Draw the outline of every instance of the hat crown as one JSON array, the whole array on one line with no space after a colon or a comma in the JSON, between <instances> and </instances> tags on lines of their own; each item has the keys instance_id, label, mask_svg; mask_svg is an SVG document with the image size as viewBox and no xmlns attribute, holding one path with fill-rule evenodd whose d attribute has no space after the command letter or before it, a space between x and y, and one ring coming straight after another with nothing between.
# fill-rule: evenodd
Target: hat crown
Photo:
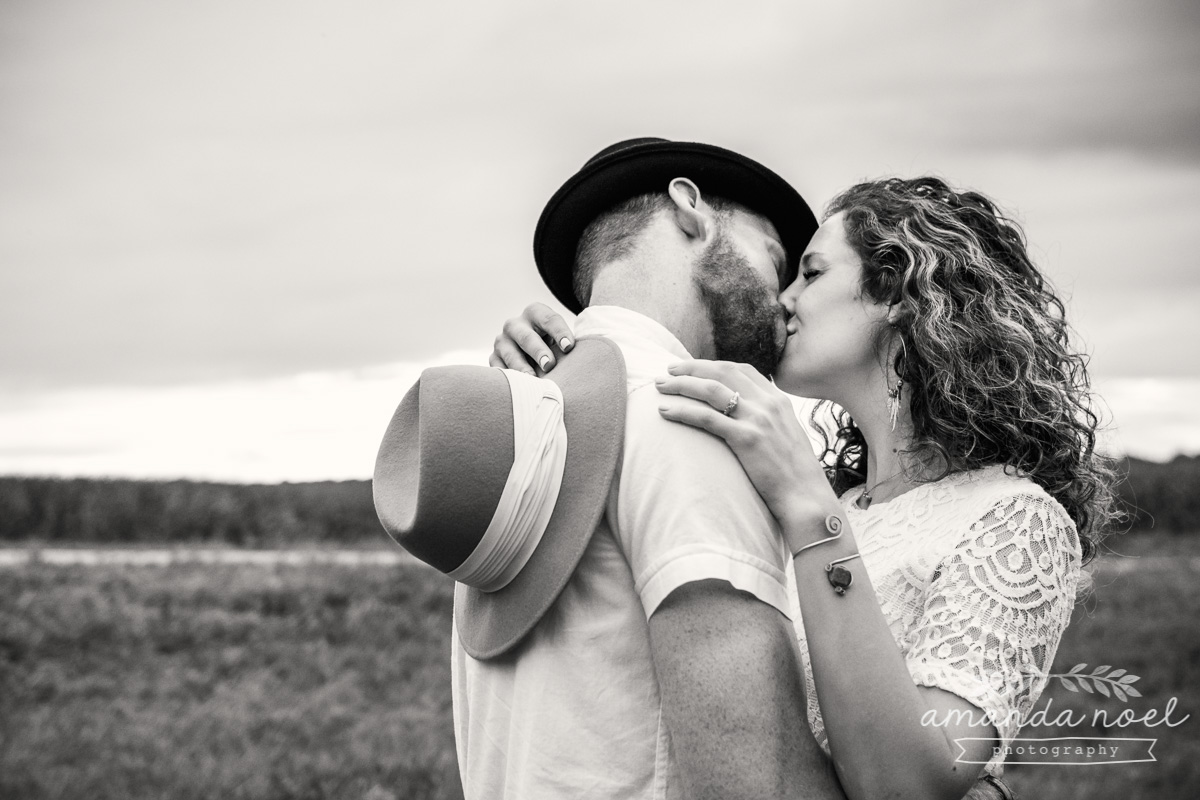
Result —
<instances>
[{"instance_id":1,"label":"hat crown","mask_svg":"<svg viewBox=\"0 0 1200 800\"><path fill-rule=\"evenodd\" d=\"M657 137L639 137L621 141L604 148L593 156L584 164L584 169L610 156L625 150L636 148L648 144L669 143L669 140Z\"/></svg>"},{"instance_id":2,"label":"hat crown","mask_svg":"<svg viewBox=\"0 0 1200 800\"><path fill-rule=\"evenodd\" d=\"M382 442L373 481L377 514L389 534L414 555L443 572L450 573L467 559L487 528L504 486L514 455L511 395L499 369L477 366L447 366L427 369L401 402Z\"/></svg>"}]
</instances>

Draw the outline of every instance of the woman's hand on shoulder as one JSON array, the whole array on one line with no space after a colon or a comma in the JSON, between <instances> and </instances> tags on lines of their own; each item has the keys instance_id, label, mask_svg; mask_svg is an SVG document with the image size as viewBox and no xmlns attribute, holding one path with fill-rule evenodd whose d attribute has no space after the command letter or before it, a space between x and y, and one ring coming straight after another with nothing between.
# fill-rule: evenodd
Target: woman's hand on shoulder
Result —
<instances>
[{"instance_id":1,"label":"woman's hand on shoulder","mask_svg":"<svg viewBox=\"0 0 1200 800\"><path fill-rule=\"evenodd\" d=\"M814 451L812 442L797 417L791 399L751 366L744 364L696 359L670 365L667 375L656 380L657 390L665 396L660 404L660 413L664 418L703 429L725 440L768 507L781 523L821 518L840 506Z\"/></svg>"},{"instance_id":2,"label":"woman's hand on shoulder","mask_svg":"<svg viewBox=\"0 0 1200 800\"><path fill-rule=\"evenodd\" d=\"M537 365L542 373L549 371L556 363L555 348L562 353L569 352L574 345L575 336L563 317L542 303L532 303L520 315L506 320L500 333L495 339L493 351L489 359L489 366L513 369L532 375L538 374L532 365Z\"/></svg>"}]
</instances>

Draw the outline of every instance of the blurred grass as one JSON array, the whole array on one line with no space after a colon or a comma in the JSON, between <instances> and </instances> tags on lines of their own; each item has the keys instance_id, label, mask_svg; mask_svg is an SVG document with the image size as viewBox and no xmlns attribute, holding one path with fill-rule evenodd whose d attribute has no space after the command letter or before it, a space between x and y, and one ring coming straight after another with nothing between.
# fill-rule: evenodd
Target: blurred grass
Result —
<instances>
[{"instance_id":1,"label":"blurred grass","mask_svg":"<svg viewBox=\"0 0 1200 800\"><path fill-rule=\"evenodd\" d=\"M449 664L451 589L443 577L421 567L258 566L64 567L36 566L0 571L0 798L346 798L438 800L460 797L452 736ZM1112 569L1119 557L1103 556L1092 597L1078 608L1056 659L1056 672L1078 663L1109 664L1140 676L1141 698L1121 701L1068 692L1055 682L1044 697L1091 717L1094 709L1163 709L1168 698L1178 697L1176 716L1196 715L1178 728L1026 730L1023 736L1157 737L1156 763L1094 766L1010 766L1007 776L1024 800L1145 797L1191 799L1200 795L1200 594L1193 559L1200 556L1200 536L1137 535L1110 543L1114 551L1154 559L1128 570Z\"/></svg>"},{"instance_id":2,"label":"blurred grass","mask_svg":"<svg viewBox=\"0 0 1200 800\"><path fill-rule=\"evenodd\" d=\"M1086 737L1159 739L1152 749L1157 762L1084 766L1011 764L1004 775L1021 799L1084 800L1151 797L1161 800L1194 800L1200 796L1200 590L1200 572L1193 563L1200 555L1200 537L1160 534L1115 537L1105 543L1113 552L1099 557L1092 595L1077 606L1055 659L1054 672L1068 672L1075 664L1107 665L1141 677L1134 685L1143 696L1123 702L1092 693L1070 692L1053 678L1036 708L1042 708L1051 700L1051 719L1065 708L1087 717L1087 724L1079 727L1025 727L1021 738ZM1178 698L1172 721L1191 715L1180 727L1133 725L1126 727L1093 727L1094 712L1103 708L1112 721L1127 707L1139 717L1156 708L1161 718L1171 697ZM1154 559L1143 566L1122 557Z\"/></svg>"},{"instance_id":3,"label":"blurred grass","mask_svg":"<svg viewBox=\"0 0 1200 800\"><path fill-rule=\"evenodd\" d=\"M453 746L449 686L450 587L442 576L424 568L190 566L164 568L35 566L22 570L0 570L0 798L409 798L435 800L461 797Z\"/></svg>"}]
</instances>

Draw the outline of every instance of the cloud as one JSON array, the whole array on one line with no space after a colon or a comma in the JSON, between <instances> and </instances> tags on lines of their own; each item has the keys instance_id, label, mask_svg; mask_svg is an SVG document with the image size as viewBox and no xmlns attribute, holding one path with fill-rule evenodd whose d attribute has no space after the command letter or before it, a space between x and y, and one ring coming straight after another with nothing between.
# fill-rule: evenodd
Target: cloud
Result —
<instances>
[{"instance_id":1,"label":"cloud","mask_svg":"<svg viewBox=\"0 0 1200 800\"><path fill-rule=\"evenodd\" d=\"M585 5L543 2L345 6L305 2L150 4L128 0L26 2L0 7L0 278L0 387L9 391L118 384L185 384L354 368L401 358L421 362L448 348L485 346L504 318L546 294L531 265L531 233L543 201L589 155L616 138L647 133L716 141L744 150L796 182L815 205L862 176L935 170L1018 206L1050 272L1073 292L1073 310L1104 374L1195 374L1199 364L1182 350L1200 331L1187 309L1196 281L1187 238L1200 212L1200 25L1195 3L1170 2L838 4L751 3L734 12L715 2Z\"/></svg>"},{"instance_id":2,"label":"cloud","mask_svg":"<svg viewBox=\"0 0 1200 800\"><path fill-rule=\"evenodd\" d=\"M378 443L397 404L425 367L441 364L486 363L486 351L450 351L426 362L394 362L357 370L309 373L280 378L137 388L121 387L62 390L10 397L0 405L0 474L177 478L261 482L368 478L371 474ZM1162 460L1181 452L1200 453L1200 379L1174 380L1142 379L1106 381L1098 387L1115 423L1104 435L1103 446L1110 453L1127 453ZM803 419L808 417L806 401L797 401Z\"/></svg>"},{"instance_id":3,"label":"cloud","mask_svg":"<svg viewBox=\"0 0 1200 800\"><path fill-rule=\"evenodd\" d=\"M86 388L10 396L0 407L0 474L177 478L264 482L370 478L379 441L399 401L425 368L439 364L486 363L486 351L454 351L425 362L396 362L353 371L315 372L280 378L170 386Z\"/></svg>"},{"instance_id":4,"label":"cloud","mask_svg":"<svg viewBox=\"0 0 1200 800\"><path fill-rule=\"evenodd\" d=\"M1180 453L1193 454L1200 453L1200 383L1200 379L1176 379L1137 378L1105 380L1095 387L1110 412L1111 424L1102 439L1104 448L1111 453L1125 453L1154 460L1166 460Z\"/></svg>"}]
</instances>

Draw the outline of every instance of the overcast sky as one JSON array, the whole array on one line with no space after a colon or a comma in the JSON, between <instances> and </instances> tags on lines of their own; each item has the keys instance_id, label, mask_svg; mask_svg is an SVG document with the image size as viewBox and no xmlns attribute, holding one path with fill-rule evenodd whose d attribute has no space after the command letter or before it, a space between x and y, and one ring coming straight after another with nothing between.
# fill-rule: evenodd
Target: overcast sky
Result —
<instances>
[{"instance_id":1,"label":"overcast sky","mask_svg":"<svg viewBox=\"0 0 1200 800\"><path fill-rule=\"evenodd\" d=\"M499 324L532 300L549 301L531 261L532 231L543 202L590 155L618 138L646 135L707 141L740 150L775 168L817 208L859 178L932 172L994 196L1023 222L1038 260L1064 294L1114 421L1110 448L1161 458L1200 450L1199 275L1194 237L1200 229L1200 4L1190 2L741 3L692 2L327 3L247 1L180 4L123 0L6 0L0 14L0 472L213 477L262 480L366 477L389 412L424 364L484 358Z\"/></svg>"}]
</instances>

